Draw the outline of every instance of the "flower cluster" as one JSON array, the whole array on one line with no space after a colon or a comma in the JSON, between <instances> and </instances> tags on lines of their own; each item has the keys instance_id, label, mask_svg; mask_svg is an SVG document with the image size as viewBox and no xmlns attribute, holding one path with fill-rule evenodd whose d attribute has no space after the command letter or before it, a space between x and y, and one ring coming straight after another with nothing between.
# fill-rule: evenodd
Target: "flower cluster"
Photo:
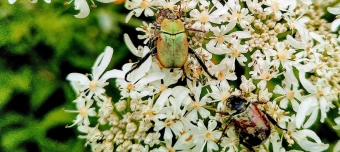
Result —
<instances>
[{"instance_id":1,"label":"flower cluster","mask_svg":"<svg viewBox=\"0 0 340 152\"><path fill-rule=\"evenodd\" d=\"M307 129L316 123L324 123L330 109L338 105L340 85L339 69L340 65L340 40L339 33L335 33L340 23L338 18L332 23L324 19L326 4L320 3L313 4L310 0L230 0L226 1L186 0L127 0L124 5L131 11L126 18L127 23L133 16L156 16L155 23L144 23L136 30L142 33L137 37L143 41L145 46L135 47L127 35L125 35L126 44L135 55L143 58L139 63L126 63L121 70L115 69L105 72L114 50L108 46L93 65L92 74L87 75L76 73L68 74L68 79L78 95L75 101L78 110L66 110L78 113L77 118L71 126L77 125L79 130L85 134L79 137L86 139L93 151L214 151L237 151L241 149L253 148L262 151L275 151L292 150L292 146L296 144L304 151L322 151L328 149L330 145L323 143L313 130ZM162 33L170 33L161 27L162 22L172 22L173 20L162 19L174 14L180 16L177 20L185 25L185 30L171 35L184 34L189 38L186 46L191 50L181 68L165 68L159 57L161 53L157 54L157 58L150 55L156 49L167 49L167 45L162 47ZM248 101L247 106L254 105L264 114L247 113L254 116L247 118L249 122L255 119L269 120L270 136L258 145L250 145L241 144L246 137L242 137L238 127L243 126L232 123L240 114L229 108L231 96L241 96ZM120 92L121 97L110 97L105 94L105 87L112 78L116 78L116 85ZM256 134L264 132L259 123L251 128L242 128ZM340 15L340 7L328 7L329 13ZM340 129L338 116L334 129ZM97 118L97 122L90 122L89 117ZM167 10L172 14L162 14L162 10ZM289 147L281 145L284 139ZM334 150L339 149L340 142ZM218 61L215 57L223 59ZM171 48L180 46L168 46Z\"/></svg>"}]
</instances>

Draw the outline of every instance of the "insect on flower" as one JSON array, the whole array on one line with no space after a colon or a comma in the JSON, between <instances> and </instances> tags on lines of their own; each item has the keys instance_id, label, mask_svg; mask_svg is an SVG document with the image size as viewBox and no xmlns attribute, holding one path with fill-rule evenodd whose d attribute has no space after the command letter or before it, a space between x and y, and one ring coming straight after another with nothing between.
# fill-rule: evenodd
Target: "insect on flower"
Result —
<instances>
[{"instance_id":1,"label":"insect on flower","mask_svg":"<svg viewBox=\"0 0 340 152\"><path fill-rule=\"evenodd\" d=\"M208 69L202 60L196 52L189 48L188 43L188 37L186 33L185 34L186 30L190 30L202 32L202 31L191 29L185 29L184 23L181 18L182 13L180 8L178 13L168 8L164 9L160 9L155 22L156 28L158 32L153 39L149 44L150 48L152 47L151 51L146 54L131 70L127 72L125 76L125 80L128 81L127 76L136 69L151 55L156 54L156 57L162 66L166 68L183 68L183 67L187 60L188 54L193 54L203 69L211 78L216 79L216 77L209 73Z\"/></svg>"},{"instance_id":2,"label":"insect on flower","mask_svg":"<svg viewBox=\"0 0 340 152\"><path fill-rule=\"evenodd\" d=\"M287 130L280 127L274 119L269 114L264 111L262 111L256 106L263 103L256 102L250 102L245 99L245 97L232 95L228 99L227 106L227 110L232 112L231 113L225 112L216 112L225 115L230 115L227 121L227 124L223 131L224 134L231 122L233 122L235 129L236 133L238 134L240 139L240 143L247 147L250 151L254 151L253 146L257 146L262 144L268 138L271 133L271 127L269 121L275 125L282 130ZM223 135L219 138L221 139Z\"/></svg>"}]
</instances>

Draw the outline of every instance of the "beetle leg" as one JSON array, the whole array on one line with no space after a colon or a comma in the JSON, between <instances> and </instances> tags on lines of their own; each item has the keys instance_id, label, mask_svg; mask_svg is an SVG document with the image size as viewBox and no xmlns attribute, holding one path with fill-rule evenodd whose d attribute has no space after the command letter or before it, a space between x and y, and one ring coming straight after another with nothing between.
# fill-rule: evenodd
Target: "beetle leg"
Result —
<instances>
[{"instance_id":1,"label":"beetle leg","mask_svg":"<svg viewBox=\"0 0 340 152\"><path fill-rule=\"evenodd\" d=\"M184 67L181 67L182 70L185 77L191 81L194 81L192 79L188 77L185 71Z\"/></svg>"},{"instance_id":2,"label":"beetle leg","mask_svg":"<svg viewBox=\"0 0 340 152\"><path fill-rule=\"evenodd\" d=\"M227 129L231 122L231 118L230 120L231 116L228 120L229 120L228 124L226 126L223 131L221 136L218 141L220 141L225 133ZM227 135L226 135L227 137L229 136Z\"/></svg>"},{"instance_id":3,"label":"beetle leg","mask_svg":"<svg viewBox=\"0 0 340 152\"><path fill-rule=\"evenodd\" d=\"M156 53L156 47L155 47L153 48L152 48L150 52L149 52L138 62L136 64L133 68L132 66L132 69L128 71L125 75L125 81L129 82L131 82L127 80L127 76L132 72L135 70L143 63L148 59L148 57Z\"/></svg>"},{"instance_id":4,"label":"beetle leg","mask_svg":"<svg viewBox=\"0 0 340 152\"><path fill-rule=\"evenodd\" d=\"M196 52L190 48L189 49L189 53L193 54L203 69L210 77L216 80L217 80L217 78L211 74L208 70L208 69L202 60Z\"/></svg>"},{"instance_id":5,"label":"beetle leg","mask_svg":"<svg viewBox=\"0 0 340 152\"><path fill-rule=\"evenodd\" d=\"M287 131L287 129L280 127L273 117L270 116L266 111L262 111L267 117L271 122L272 123L276 126L282 130Z\"/></svg>"},{"instance_id":6,"label":"beetle leg","mask_svg":"<svg viewBox=\"0 0 340 152\"><path fill-rule=\"evenodd\" d=\"M195 32L199 32L206 33L206 31L202 30L196 29L189 27L190 28L186 28L186 30L194 31Z\"/></svg>"}]
</instances>

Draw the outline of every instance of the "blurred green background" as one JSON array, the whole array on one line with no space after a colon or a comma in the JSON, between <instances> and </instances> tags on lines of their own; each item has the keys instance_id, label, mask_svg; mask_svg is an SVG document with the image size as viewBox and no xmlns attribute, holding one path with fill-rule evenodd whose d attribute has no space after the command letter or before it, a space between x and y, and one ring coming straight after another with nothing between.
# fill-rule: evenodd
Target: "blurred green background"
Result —
<instances>
[{"instance_id":1,"label":"blurred green background","mask_svg":"<svg viewBox=\"0 0 340 152\"><path fill-rule=\"evenodd\" d=\"M141 20L132 19L127 25L124 20L129 11L124 8L123 4L104 4L96 2L98 8L91 8L91 13L87 18L81 19L73 17L79 12L74 10L74 5L63 6L65 1L52 1L51 5L40 0L35 5L26 0L19 0L12 5L5 0L0 0L0 7L0 119L0 151L37 151L90 151L89 147L84 147L85 141L77 138L78 133L76 128L64 128L68 124L72 124L77 114L62 112L63 108L71 110L75 109L74 100L76 95L65 78L70 72L91 73L91 68L98 55L103 52L106 46L114 47L114 54L108 69L116 68L120 69L125 62L134 57L126 47L123 40L123 32L133 34L132 39L137 39L135 27L141 25ZM109 88L114 88L113 79Z\"/></svg>"}]
</instances>

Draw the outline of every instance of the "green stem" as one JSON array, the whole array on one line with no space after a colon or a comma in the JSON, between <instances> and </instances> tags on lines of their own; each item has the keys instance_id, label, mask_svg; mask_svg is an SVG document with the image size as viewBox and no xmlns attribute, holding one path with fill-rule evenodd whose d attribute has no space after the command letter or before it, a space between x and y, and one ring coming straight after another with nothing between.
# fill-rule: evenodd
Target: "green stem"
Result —
<instances>
[{"instance_id":1,"label":"green stem","mask_svg":"<svg viewBox=\"0 0 340 152\"><path fill-rule=\"evenodd\" d=\"M215 111L216 109L210 106L201 106L204 108L211 111Z\"/></svg>"},{"instance_id":2,"label":"green stem","mask_svg":"<svg viewBox=\"0 0 340 152\"><path fill-rule=\"evenodd\" d=\"M327 10L327 7L331 7L336 6L339 2L340 4L340 0L336 0L334 1L330 3L328 3L330 4L325 7Z\"/></svg>"},{"instance_id":3,"label":"green stem","mask_svg":"<svg viewBox=\"0 0 340 152\"><path fill-rule=\"evenodd\" d=\"M127 99L127 112L131 112L130 103L131 100L130 95Z\"/></svg>"},{"instance_id":4,"label":"green stem","mask_svg":"<svg viewBox=\"0 0 340 152\"><path fill-rule=\"evenodd\" d=\"M333 128L332 127L336 125L337 124L333 123L330 119L324 119L327 121L325 122L329 127ZM340 137L340 130L334 130L335 133L336 131L337 136Z\"/></svg>"},{"instance_id":5,"label":"green stem","mask_svg":"<svg viewBox=\"0 0 340 152\"><path fill-rule=\"evenodd\" d=\"M281 40L285 39L287 35L293 34L292 30L288 30L290 31L287 31L283 33L278 34L277 37L280 41Z\"/></svg>"}]
</instances>

